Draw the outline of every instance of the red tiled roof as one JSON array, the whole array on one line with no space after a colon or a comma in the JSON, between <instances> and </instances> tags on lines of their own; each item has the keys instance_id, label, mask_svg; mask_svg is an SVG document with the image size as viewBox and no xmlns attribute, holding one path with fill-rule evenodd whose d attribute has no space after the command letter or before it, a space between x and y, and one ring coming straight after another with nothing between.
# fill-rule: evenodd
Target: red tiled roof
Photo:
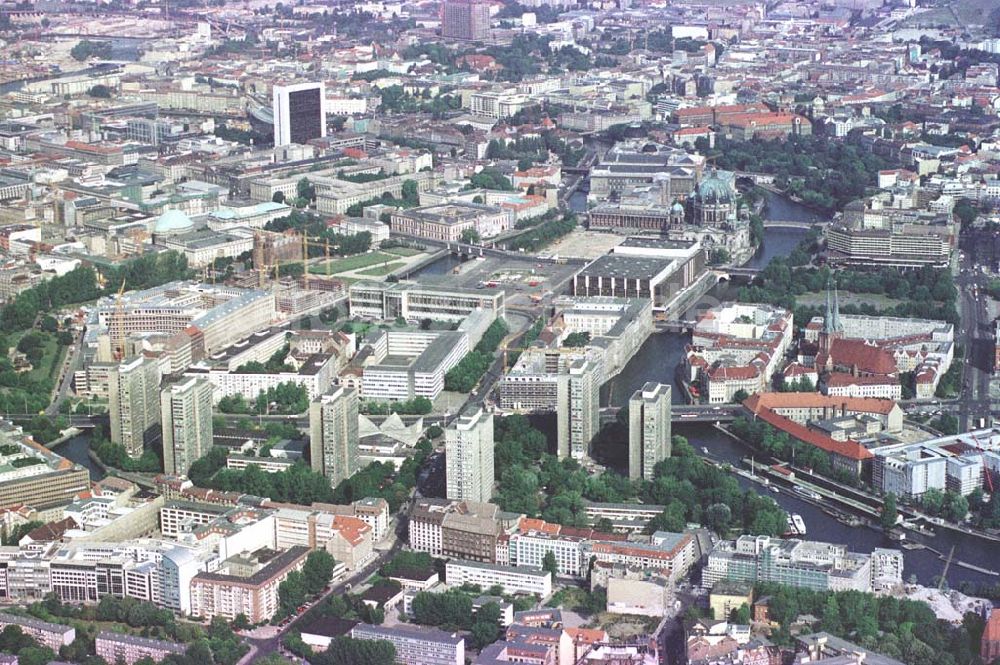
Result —
<instances>
[{"instance_id":1,"label":"red tiled roof","mask_svg":"<svg viewBox=\"0 0 1000 665\"><path fill-rule=\"evenodd\" d=\"M843 387L853 385L894 385L899 382L892 377L878 376L854 376L848 373L840 372L833 372L827 377L826 382L827 386L834 387Z\"/></svg>"},{"instance_id":2,"label":"red tiled roof","mask_svg":"<svg viewBox=\"0 0 1000 665\"><path fill-rule=\"evenodd\" d=\"M881 347L868 344L861 340L836 338L832 341L829 354L832 360L833 365L857 368L860 372L868 374L882 374L888 375L896 373L896 366L892 354ZM817 365L822 366L825 362L825 357L822 362L817 358Z\"/></svg>"},{"instance_id":3,"label":"red tiled roof","mask_svg":"<svg viewBox=\"0 0 1000 665\"><path fill-rule=\"evenodd\" d=\"M982 639L983 643L990 642L995 642L1000 641L1000 608L993 608L991 612L990 616L986 624Z\"/></svg>"},{"instance_id":4,"label":"red tiled roof","mask_svg":"<svg viewBox=\"0 0 1000 665\"><path fill-rule=\"evenodd\" d=\"M829 452L851 460L859 461L873 458L873 453L860 444L852 441L838 441L830 437L811 430L805 426L768 409L762 409L757 413L757 417L774 427L785 432L795 439Z\"/></svg>"},{"instance_id":5,"label":"red tiled roof","mask_svg":"<svg viewBox=\"0 0 1000 665\"><path fill-rule=\"evenodd\" d=\"M847 411L859 413L877 413L883 415L889 414L896 405L895 400L874 398L861 398L826 396L818 393L789 393L767 392L753 395L743 402L743 406L752 412L759 415L762 411L767 410L785 408L804 408L841 407Z\"/></svg>"}]
</instances>

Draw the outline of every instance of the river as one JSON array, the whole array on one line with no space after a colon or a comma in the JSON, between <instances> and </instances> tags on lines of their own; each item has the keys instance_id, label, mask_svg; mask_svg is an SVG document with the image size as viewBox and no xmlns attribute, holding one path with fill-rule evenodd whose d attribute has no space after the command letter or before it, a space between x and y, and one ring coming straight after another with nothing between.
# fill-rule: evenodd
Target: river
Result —
<instances>
[{"instance_id":1,"label":"river","mask_svg":"<svg viewBox=\"0 0 1000 665\"><path fill-rule=\"evenodd\" d=\"M90 432L85 432L71 438L65 442L60 444L53 448L54 452L87 469L90 475L91 481L101 480L105 475L99 466L95 465L88 455L91 437Z\"/></svg>"}]
</instances>

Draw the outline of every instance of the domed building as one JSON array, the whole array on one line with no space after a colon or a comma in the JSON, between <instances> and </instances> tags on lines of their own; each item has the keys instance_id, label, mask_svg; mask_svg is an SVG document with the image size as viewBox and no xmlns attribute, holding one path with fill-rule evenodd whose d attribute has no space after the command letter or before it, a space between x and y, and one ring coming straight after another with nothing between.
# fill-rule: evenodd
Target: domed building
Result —
<instances>
[{"instance_id":1,"label":"domed building","mask_svg":"<svg viewBox=\"0 0 1000 665\"><path fill-rule=\"evenodd\" d=\"M188 215L180 210L165 210L157 220L153 228L154 242L163 238L180 235L191 232L194 228L194 224Z\"/></svg>"},{"instance_id":2,"label":"domed building","mask_svg":"<svg viewBox=\"0 0 1000 665\"><path fill-rule=\"evenodd\" d=\"M699 183L693 199L694 221L696 225L714 227L733 227L738 220L737 191L735 185L735 177L733 173L722 171L713 171Z\"/></svg>"}]
</instances>

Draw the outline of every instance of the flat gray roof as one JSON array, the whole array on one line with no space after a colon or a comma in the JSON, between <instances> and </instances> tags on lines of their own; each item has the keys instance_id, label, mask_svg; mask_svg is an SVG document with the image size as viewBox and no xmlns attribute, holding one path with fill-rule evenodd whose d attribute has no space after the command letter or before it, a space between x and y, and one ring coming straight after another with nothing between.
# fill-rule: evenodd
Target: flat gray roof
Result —
<instances>
[{"instance_id":1,"label":"flat gray roof","mask_svg":"<svg viewBox=\"0 0 1000 665\"><path fill-rule=\"evenodd\" d=\"M638 257L615 255L605 255L595 260L584 268L578 275L585 276L636 279L650 279L669 269L675 263L672 259Z\"/></svg>"}]
</instances>

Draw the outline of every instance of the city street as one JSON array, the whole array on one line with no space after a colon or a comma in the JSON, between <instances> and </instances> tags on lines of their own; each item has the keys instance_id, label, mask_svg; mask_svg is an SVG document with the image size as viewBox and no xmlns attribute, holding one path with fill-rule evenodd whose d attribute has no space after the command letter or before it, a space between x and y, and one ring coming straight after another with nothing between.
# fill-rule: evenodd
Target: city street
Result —
<instances>
[{"instance_id":1,"label":"city street","mask_svg":"<svg viewBox=\"0 0 1000 665\"><path fill-rule=\"evenodd\" d=\"M990 279L988 275L965 263L963 256L962 270L955 280L959 291L959 309L961 324L956 333L956 344L963 347L964 355L954 361L963 363L964 368L960 396L955 405L959 422L959 431L965 431L979 426L979 420L985 418L988 422L991 416L990 384L994 358L994 346L992 326L992 314L986 292Z\"/></svg>"}]
</instances>

